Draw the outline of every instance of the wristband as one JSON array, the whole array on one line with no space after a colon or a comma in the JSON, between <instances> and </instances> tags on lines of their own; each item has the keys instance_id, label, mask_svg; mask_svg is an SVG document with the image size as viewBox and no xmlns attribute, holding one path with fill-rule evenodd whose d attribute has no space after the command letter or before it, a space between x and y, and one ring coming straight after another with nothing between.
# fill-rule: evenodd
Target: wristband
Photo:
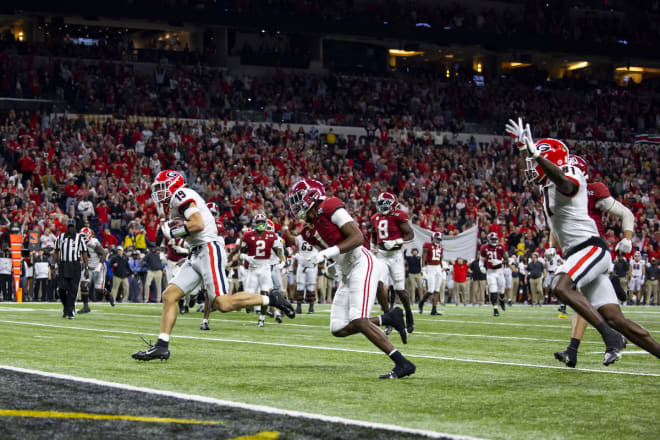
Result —
<instances>
[{"instance_id":1,"label":"wristband","mask_svg":"<svg viewBox=\"0 0 660 440\"><path fill-rule=\"evenodd\" d=\"M172 237L181 238L185 237L189 235L190 235L188 230L185 224L182 224L170 229L170 233Z\"/></svg>"}]
</instances>

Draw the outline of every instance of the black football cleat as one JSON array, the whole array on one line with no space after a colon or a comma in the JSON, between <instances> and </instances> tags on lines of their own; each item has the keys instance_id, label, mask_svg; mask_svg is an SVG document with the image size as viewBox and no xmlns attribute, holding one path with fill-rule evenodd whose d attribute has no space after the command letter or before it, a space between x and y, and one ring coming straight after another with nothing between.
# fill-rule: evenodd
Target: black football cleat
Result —
<instances>
[{"instance_id":1,"label":"black football cleat","mask_svg":"<svg viewBox=\"0 0 660 440\"><path fill-rule=\"evenodd\" d=\"M414 320L413 315L411 310L410 312L406 312L406 320L405 318L406 324L406 329L408 334L409 334L413 333L414 329Z\"/></svg>"},{"instance_id":2,"label":"black football cleat","mask_svg":"<svg viewBox=\"0 0 660 440\"><path fill-rule=\"evenodd\" d=\"M272 307L270 307L267 312L266 315L272 318L275 316L274 310L273 312Z\"/></svg>"},{"instance_id":3,"label":"black football cleat","mask_svg":"<svg viewBox=\"0 0 660 440\"><path fill-rule=\"evenodd\" d=\"M148 343L149 347L146 351L139 351L132 354L132 358L138 360L145 361L149 361L154 359L158 359L165 360L169 359L170 355L168 348Z\"/></svg>"},{"instance_id":4,"label":"black football cleat","mask_svg":"<svg viewBox=\"0 0 660 440\"><path fill-rule=\"evenodd\" d=\"M423 314L423 308L424 304L421 300L418 304L418 306L419 314Z\"/></svg>"},{"instance_id":5,"label":"black football cleat","mask_svg":"<svg viewBox=\"0 0 660 440\"><path fill-rule=\"evenodd\" d=\"M390 335L393 330L392 326L388 325L387 325L384 332L385 332L385 335Z\"/></svg>"},{"instance_id":6,"label":"black football cleat","mask_svg":"<svg viewBox=\"0 0 660 440\"><path fill-rule=\"evenodd\" d=\"M276 322L278 323L282 323L282 318L280 314L276 314L275 317Z\"/></svg>"},{"instance_id":7,"label":"black football cleat","mask_svg":"<svg viewBox=\"0 0 660 440\"><path fill-rule=\"evenodd\" d=\"M439 313L438 314L436 306L432 306L432 309L430 313L432 315L438 315Z\"/></svg>"},{"instance_id":8,"label":"black football cleat","mask_svg":"<svg viewBox=\"0 0 660 440\"><path fill-rule=\"evenodd\" d=\"M406 360L404 364L395 366L391 372L379 376L379 379L400 379L407 376L414 374L416 370L416 366L411 362Z\"/></svg>"},{"instance_id":9,"label":"black football cleat","mask_svg":"<svg viewBox=\"0 0 660 440\"><path fill-rule=\"evenodd\" d=\"M78 312L80 314L86 313L90 313L91 311L88 305L89 304L85 304Z\"/></svg>"},{"instance_id":10,"label":"black football cleat","mask_svg":"<svg viewBox=\"0 0 660 440\"><path fill-rule=\"evenodd\" d=\"M498 317L499 316L499 312L498 309L494 309L493 311L493 315L494 317Z\"/></svg>"},{"instance_id":11,"label":"black football cleat","mask_svg":"<svg viewBox=\"0 0 660 440\"><path fill-rule=\"evenodd\" d=\"M310 304L308 310L308 314L313 314L314 312L314 304Z\"/></svg>"},{"instance_id":12,"label":"black football cleat","mask_svg":"<svg viewBox=\"0 0 660 440\"><path fill-rule=\"evenodd\" d=\"M621 358L622 353L625 348L627 344L627 339L620 334L620 339L618 343L610 346L606 346L606 351L604 356L603 365L606 366L612 364Z\"/></svg>"},{"instance_id":13,"label":"black football cleat","mask_svg":"<svg viewBox=\"0 0 660 440\"><path fill-rule=\"evenodd\" d=\"M269 299L269 303L271 307L277 308L281 310L287 317L291 319L295 318L296 313L295 313L294 309L287 299L279 292L273 292L268 295Z\"/></svg>"},{"instance_id":14,"label":"black football cleat","mask_svg":"<svg viewBox=\"0 0 660 440\"><path fill-rule=\"evenodd\" d=\"M506 304L504 300L502 299L500 299L499 302L500 308L501 306L502 311L505 311L506 309Z\"/></svg>"},{"instance_id":15,"label":"black football cleat","mask_svg":"<svg viewBox=\"0 0 660 440\"><path fill-rule=\"evenodd\" d=\"M571 350L567 349L566 351L560 352L555 352L554 357L560 362L564 363L567 367L575 368L577 363L577 353L575 350Z\"/></svg>"},{"instance_id":16,"label":"black football cleat","mask_svg":"<svg viewBox=\"0 0 660 440\"><path fill-rule=\"evenodd\" d=\"M295 311L296 314L302 314L302 306L301 304L297 304Z\"/></svg>"},{"instance_id":17,"label":"black football cleat","mask_svg":"<svg viewBox=\"0 0 660 440\"><path fill-rule=\"evenodd\" d=\"M206 331L210 330L209 324L206 322L202 322L200 326L200 330L202 330Z\"/></svg>"},{"instance_id":18,"label":"black football cleat","mask_svg":"<svg viewBox=\"0 0 660 440\"><path fill-rule=\"evenodd\" d=\"M402 309L396 307L389 312L391 325L400 334L401 338L403 344L407 344L407 334Z\"/></svg>"}]
</instances>

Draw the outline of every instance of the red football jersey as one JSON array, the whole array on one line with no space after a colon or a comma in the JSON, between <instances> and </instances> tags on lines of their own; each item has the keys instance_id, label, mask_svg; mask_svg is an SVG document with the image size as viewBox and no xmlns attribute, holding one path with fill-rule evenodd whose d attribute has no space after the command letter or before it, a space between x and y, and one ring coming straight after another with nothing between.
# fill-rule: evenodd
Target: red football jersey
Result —
<instances>
[{"instance_id":1,"label":"red football jersey","mask_svg":"<svg viewBox=\"0 0 660 440\"><path fill-rule=\"evenodd\" d=\"M344 238L338 226L333 223L331 219L332 215L339 209L344 208L344 206L340 199L333 197L329 197L321 201L317 209L317 216L312 225L306 227L302 232L302 236L305 241L320 249L325 249L336 245L344 240Z\"/></svg>"},{"instance_id":2,"label":"red football jersey","mask_svg":"<svg viewBox=\"0 0 660 440\"><path fill-rule=\"evenodd\" d=\"M370 221L377 240L377 244L380 245L387 240L395 240L403 237L401 230L399 225L408 221L408 215L403 211L397 210L388 215L383 215L379 213L374 213L371 217Z\"/></svg>"},{"instance_id":3,"label":"red football jersey","mask_svg":"<svg viewBox=\"0 0 660 440\"><path fill-rule=\"evenodd\" d=\"M257 260L266 260L270 259L274 243L279 240L276 234L272 232L257 233L256 231L250 230L243 235L243 241L248 249L248 256L253 257Z\"/></svg>"},{"instance_id":4,"label":"red football jersey","mask_svg":"<svg viewBox=\"0 0 660 440\"><path fill-rule=\"evenodd\" d=\"M437 246L430 242L428 242L423 244L423 249L427 250L426 260L424 263L427 265L440 265L442 262L442 260L444 249L442 246Z\"/></svg>"},{"instance_id":5,"label":"red football jersey","mask_svg":"<svg viewBox=\"0 0 660 440\"><path fill-rule=\"evenodd\" d=\"M500 245L492 246L488 244L483 244L480 249L480 255L486 260L486 269L498 269L502 267L504 258L504 248ZM496 264L492 264L492 260L500 260L500 263Z\"/></svg>"},{"instance_id":6,"label":"red football jersey","mask_svg":"<svg viewBox=\"0 0 660 440\"><path fill-rule=\"evenodd\" d=\"M176 262L182 259L187 257L187 254L181 254L176 251L172 245L168 241L167 252L167 259L170 261ZM175 238L173 244L184 249L185 245L185 240L182 238Z\"/></svg>"},{"instance_id":7,"label":"red football jersey","mask_svg":"<svg viewBox=\"0 0 660 440\"><path fill-rule=\"evenodd\" d=\"M603 214L596 206L599 200L611 196L608 188L602 182L590 182L587 184L588 204L588 215L595 221L600 236L603 236L605 232L604 226L602 219Z\"/></svg>"}]
</instances>

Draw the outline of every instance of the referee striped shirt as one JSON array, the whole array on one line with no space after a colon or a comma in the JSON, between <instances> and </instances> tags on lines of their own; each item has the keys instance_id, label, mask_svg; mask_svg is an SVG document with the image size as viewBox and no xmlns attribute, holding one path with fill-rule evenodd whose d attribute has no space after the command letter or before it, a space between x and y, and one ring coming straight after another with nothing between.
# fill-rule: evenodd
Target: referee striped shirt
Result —
<instances>
[{"instance_id":1,"label":"referee striped shirt","mask_svg":"<svg viewBox=\"0 0 660 440\"><path fill-rule=\"evenodd\" d=\"M71 263L74 262L80 262L82 253L87 251L87 247L81 234L76 233L74 237L68 237L65 233L61 233L58 237L56 243L56 248L59 252L59 262Z\"/></svg>"}]
</instances>

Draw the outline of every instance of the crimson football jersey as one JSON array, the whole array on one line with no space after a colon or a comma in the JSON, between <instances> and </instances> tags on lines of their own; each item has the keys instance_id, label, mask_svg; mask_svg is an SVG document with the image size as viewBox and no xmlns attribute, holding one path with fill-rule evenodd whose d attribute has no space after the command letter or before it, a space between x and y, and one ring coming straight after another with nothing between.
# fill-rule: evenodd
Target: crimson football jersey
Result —
<instances>
[{"instance_id":1,"label":"crimson football jersey","mask_svg":"<svg viewBox=\"0 0 660 440\"><path fill-rule=\"evenodd\" d=\"M596 206L599 200L612 196L611 195L608 188L602 182L590 182L587 184L588 204L588 214L595 222L600 236L603 236L605 232L605 228L602 219L603 214Z\"/></svg>"},{"instance_id":2,"label":"crimson football jersey","mask_svg":"<svg viewBox=\"0 0 660 440\"><path fill-rule=\"evenodd\" d=\"M430 242L428 242L423 244L423 249L427 250L426 260L423 262L427 265L440 265L442 262L442 260L444 249L442 246L437 246Z\"/></svg>"},{"instance_id":3,"label":"crimson football jersey","mask_svg":"<svg viewBox=\"0 0 660 440\"><path fill-rule=\"evenodd\" d=\"M345 208L340 199L333 197L328 197L321 201L317 209L317 215L311 226L306 226L301 235L305 241L320 249L325 249L336 245L344 240L339 227L332 222L332 216L338 209Z\"/></svg>"},{"instance_id":4,"label":"crimson football jersey","mask_svg":"<svg viewBox=\"0 0 660 440\"><path fill-rule=\"evenodd\" d=\"M184 238L174 238L169 240L167 244L167 258L169 261L176 262L182 259L187 257L187 254L180 253L175 250L174 246L181 248L185 248L186 244Z\"/></svg>"},{"instance_id":5,"label":"crimson football jersey","mask_svg":"<svg viewBox=\"0 0 660 440\"><path fill-rule=\"evenodd\" d=\"M504 257L504 248L500 245L492 246L488 244L483 244L480 249L480 254L486 262L486 269L497 269L501 268L503 263ZM499 264L493 264L491 260L500 260Z\"/></svg>"},{"instance_id":6,"label":"crimson football jersey","mask_svg":"<svg viewBox=\"0 0 660 440\"><path fill-rule=\"evenodd\" d=\"M409 221L407 215L403 210L395 210L394 212L388 215L383 215L379 213L374 213L371 217L370 221L376 238L376 242L381 248L384 241L395 240L403 237L399 224Z\"/></svg>"},{"instance_id":7,"label":"crimson football jersey","mask_svg":"<svg viewBox=\"0 0 660 440\"><path fill-rule=\"evenodd\" d=\"M248 256L252 257L256 260L270 260L271 255L273 247L277 248L282 246L278 236L273 232L264 232L259 234L256 231L250 230L243 235L243 241L248 249Z\"/></svg>"}]
</instances>

